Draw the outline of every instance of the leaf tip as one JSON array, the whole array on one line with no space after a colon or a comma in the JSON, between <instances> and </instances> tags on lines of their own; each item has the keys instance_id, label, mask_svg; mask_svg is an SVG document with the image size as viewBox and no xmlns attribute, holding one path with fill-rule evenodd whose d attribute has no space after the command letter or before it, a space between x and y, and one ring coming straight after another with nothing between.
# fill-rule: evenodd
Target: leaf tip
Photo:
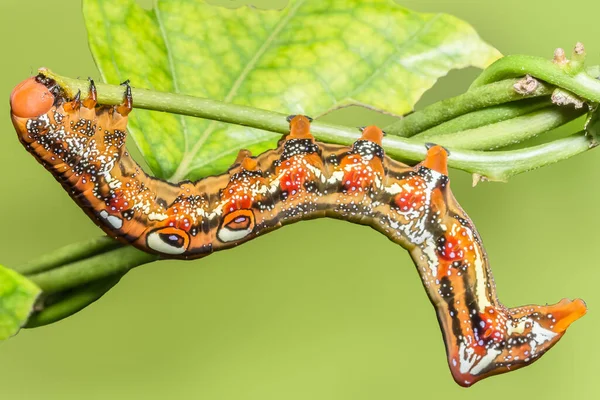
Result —
<instances>
[{"instance_id":1,"label":"leaf tip","mask_svg":"<svg viewBox=\"0 0 600 400\"><path fill-rule=\"evenodd\" d=\"M41 293L41 289L30 280L16 272L0 265L0 341L5 340L17 334L21 327L25 325L34 308L35 302Z\"/></svg>"}]
</instances>

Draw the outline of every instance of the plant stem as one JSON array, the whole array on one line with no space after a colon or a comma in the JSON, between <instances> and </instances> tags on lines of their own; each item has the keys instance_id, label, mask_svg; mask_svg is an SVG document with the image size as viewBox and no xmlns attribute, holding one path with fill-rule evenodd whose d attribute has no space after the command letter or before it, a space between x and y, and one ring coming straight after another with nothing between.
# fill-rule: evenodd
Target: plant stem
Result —
<instances>
[{"instance_id":1,"label":"plant stem","mask_svg":"<svg viewBox=\"0 0 600 400\"><path fill-rule=\"evenodd\" d=\"M512 176L556 162L566 159L586 151L596 146L595 140L582 131L565 138L536 146L518 150L486 152L465 150L459 152L451 151L450 157L453 161L454 167L478 175L478 171L486 171L485 175L480 177L486 180L499 181L506 181ZM405 149L401 146L396 146L392 138L384 138L384 144L388 155L399 157L404 153Z\"/></svg>"},{"instance_id":2,"label":"plant stem","mask_svg":"<svg viewBox=\"0 0 600 400\"><path fill-rule=\"evenodd\" d=\"M68 292L53 302L42 310L31 315L24 328L32 328L47 325L61 320L76 313L96 301L119 282L123 275L115 275L102 279Z\"/></svg>"},{"instance_id":3,"label":"plant stem","mask_svg":"<svg viewBox=\"0 0 600 400\"><path fill-rule=\"evenodd\" d=\"M553 105L548 96L526 99L498 105L474 111L460 116L426 130L415 135L413 139L424 137L434 138L446 134L477 128L511 119Z\"/></svg>"},{"instance_id":4,"label":"plant stem","mask_svg":"<svg viewBox=\"0 0 600 400\"><path fill-rule=\"evenodd\" d=\"M560 65L551 61L537 57L522 55L515 55L503 57L484 70L472 84L469 91L479 89L495 82L510 78L527 74L539 79L567 90L582 98L592 102L600 103L600 81L589 75L584 71L580 70L573 74L568 67L568 63L565 65Z\"/></svg>"},{"instance_id":5,"label":"plant stem","mask_svg":"<svg viewBox=\"0 0 600 400\"><path fill-rule=\"evenodd\" d=\"M450 147L454 149L489 150L521 142L558 127L584 114L586 110L584 108L578 109L571 107L562 107L550 106L540 110L500 122L471 129L445 134L431 134L423 133L414 138L424 143L435 141L435 143Z\"/></svg>"},{"instance_id":6,"label":"plant stem","mask_svg":"<svg viewBox=\"0 0 600 400\"><path fill-rule=\"evenodd\" d=\"M190 96L178 94L157 92L143 89L133 89L134 107L180 114L247 126L277 133L288 133L289 127L284 114L280 113ZM548 153L544 156L535 152L536 156L528 160L522 157L528 154L521 151L515 151L514 155L518 162L513 163L511 159L512 151L504 152L501 156L486 152L467 152L452 149L448 166L479 175L490 180L505 180L509 177L562 159L558 151L553 145L536 150L547 149ZM416 162L424 159L426 150L423 144L407 139L388 135L383 142L388 155L401 161ZM359 137L359 132L354 128L314 121L311 126L311 130L316 139L325 142L350 145ZM78 91L85 93L90 82L60 76L41 68L40 73L56 80L69 95ZM122 100L123 88L115 85L97 84L99 104L119 104ZM462 111L474 108L467 104L467 100L478 102L478 98L469 95L457 101L464 107L453 107ZM515 81L509 81L495 87L501 92L514 91L512 87ZM538 95L548 95L550 88L540 84L533 91L537 91ZM578 151L572 154L584 151L584 147L578 147ZM437 105L434 109L443 112ZM428 116L425 120L431 120Z\"/></svg>"},{"instance_id":7,"label":"plant stem","mask_svg":"<svg viewBox=\"0 0 600 400\"><path fill-rule=\"evenodd\" d=\"M470 90L458 96L440 101L413 113L384 128L387 133L403 137L410 137L420 132L464 114L487 107L533 97L546 96L552 93L553 87L539 83L531 91L520 93L514 88L520 81L516 79L509 79L501 82L495 82L485 86Z\"/></svg>"},{"instance_id":8,"label":"plant stem","mask_svg":"<svg viewBox=\"0 0 600 400\"><path fill-rule=\"evenodd\" d=\"M56 267L74 262L78 260L87 258L97 254L123 246L122 244L111 238L105 236L92 239L84 242L71 244L47 254L13 269L23 275L31 275L50 270Z\"/></svg>"},{"instance_id":9,"label":"plant stem","mask_svg":"<svg viewBox=\"0 0 600 400\"><path fill-rule=\"evenodd\" d=\"M80 286L111 276L124 274L131 269L137 266L157 260L159 256L147 253L130 246L105 251L88 258L83 259L43 272L28 276L28 278L42 289L45 294L55 293L65 291ZM79 246L85 247L84 243Z\"/></svg>"}]
</instances>

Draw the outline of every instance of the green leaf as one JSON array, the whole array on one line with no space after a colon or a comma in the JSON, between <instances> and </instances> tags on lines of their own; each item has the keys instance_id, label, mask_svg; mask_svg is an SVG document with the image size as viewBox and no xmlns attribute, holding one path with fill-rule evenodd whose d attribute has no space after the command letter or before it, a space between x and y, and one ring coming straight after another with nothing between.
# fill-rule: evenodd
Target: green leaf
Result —
<instances>
[{"instance_id":1,"label":"green leaf","mask_svg":"<svg viewBox=\"0 0 600 400\"><path fill-rule=\"evenodd\" d=\"M316 117L335 108L355 104L398 115L409 112L424 92L451 69L472 66L483 68L501 56L498 51L481 40L472 27L457 18L443 14L426 14L410 11L389 0L291 0L285 9L267 11L246 7L231 9L210 5L198 0L157 0L154 10L144 10L133 0L83 0L84 11L91 49L104 80L114 84L130 78L134 86L163 91L183 93L292 114L301 113ZM239 149L245 147L256 153L272 147L279 136L272 133L186 117L137 110L132 114L129 129L153 172L160 177L178 180L184 177L194 179L223 171L230 165Z\"/></svg>"},{"instance_id":2,"label":"green leaf","mask_svg":"<svg viewBox=\"0 0 600 400\"><path fill-rule=\"evenodd\" d=\"M35 302L41 291L36 285L23 276L12 270L4 267L0 265L0 340L4 340L16 334L22 326L26 323L28 318L32 311Z\"/></svg>"}]
</instances>

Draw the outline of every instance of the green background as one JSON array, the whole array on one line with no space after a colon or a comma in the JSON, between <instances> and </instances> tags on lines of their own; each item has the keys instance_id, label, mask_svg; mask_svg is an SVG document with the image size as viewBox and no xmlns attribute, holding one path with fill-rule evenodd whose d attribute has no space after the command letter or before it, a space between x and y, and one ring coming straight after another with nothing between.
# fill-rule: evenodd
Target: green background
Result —
<instances>
[{"instance_id":1,"label":"green background","mask_svg":"<svg viewBox=\"0 0 600 400\"><path fill-rule=\"evenodd\" d=\"M486 244L501 300L508 306L553 303L564 297L582 297L590 310L542 360L527 368L483 381L468 389L459 388L450 377L437 321L407 253L371 229L329 219L303 222L262 237L246 245L194 262L164 262L151 264L130 273L102 299L76 316L51 326L23 332L0 346L0 399L153 399L178 398L235 399L396 399L400 398L491 399L542 397L548 399L596 399L600 397L600 348L597 331L600 327L599 269L597 260L600 190L600 152L596 150L566 161L513 178L508 184L486 183L472 189L470 175L452 170L452 189L477 226ZM9 120L8 97L12 87L44 65L65 76L99 78L87 46L80 2L72 0L1 0L0 5L0 33L2 48L0 91L5 96L0 131L0 263L12 266L54 249L101 233L67 196L60 186L19 144ZM594 0L549 1L545 0L478 0L446 1L406 0L399 3L418 11L451 13L471 23L485 39L505 54L523 53L551 58L555 46L571 49L577 40L586 43L589 64L600 64L599 3ZM473 69L452 73L427 94L418 106L464 91L478 72ZM354 125L356 120L377 123L371 114L351 115L343 112L332 115L331 120ZM254 1L258 5L279 5L283 2Z\"/></svg>"}]
</instances>

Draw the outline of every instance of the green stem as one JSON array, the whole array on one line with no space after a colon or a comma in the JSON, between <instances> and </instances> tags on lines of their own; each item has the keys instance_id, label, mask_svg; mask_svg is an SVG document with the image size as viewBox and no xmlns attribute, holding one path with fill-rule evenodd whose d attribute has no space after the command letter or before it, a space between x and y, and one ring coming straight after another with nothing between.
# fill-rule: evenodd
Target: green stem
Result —
<instances>
[{"instance_id":1,"label":"green stem","mask_svg":"<svg viewBox=\"0 0 600 400\"><path fill-rule=\"evenodd\" d=\"M106 236L96 238L83 242L71 244L47 254L13 269L23 275L31 275L39 273L67 264L99 254L122 246L119 242Z\"/></svg>"},{"instance_id":2,"label":"green stem","mask_svg":"<svg viewBox=\"0 0 600 400\"><path fill-rule=\"evenodd\" d=\"M433 138L437 136L477 128L511 119L553 105L548 96L541 97L526 99L498 105L478 110L462 115L436 126L419 133L412 137L415 139L425 137Z\"/></svg>"},{"instance_id":3,"label":"green stem","mask_svg":"<svg viewBox=\"0 0 600 400\"><path fill-rule=\"evenodd\" d=\"M247 126L277 133L287 133L289 129L285 114L185 95L159 92L142 89L133 89L134 107L180 114ZM550 145L546 160L539 156L531 159L529 163L521 158L524 153L515 153L515 157L520 160L519 167L515 169L510 158L511 152L507 152L501 158L486 152L467 152L451 149L451 155L449 159L449 166L480 175L487 178L504 180L515 174L540 167L559 160L553 160L554 148ZM417 143L408 139L388 135L383 143L388 155L401 161L416 162L424 159L426 150L422 143ZM350 145L360 136L357 129L315 121L311 126L312 133L320 141L339 144ZM80 91L85 92L90 82L60 76L42 68L41 73L56 80L66 91L68 95ZM98 101L102 104L119 104L122 100L123 90L121 86L98 84ZM482 106L479 98L469 95L458 102L464 105L461 110L474 109L467 104L467 98ZM509 81L497 86L491 85L501 92L514 91L512 87L515 81ZM550 89L543 85L538 85L533 91L539 96L548 94ZM511 170L510 174L498 174L498 170ZM464 160L478 160L471 165ZM500 162L504 165L496 165Z\"/></svg>"},{"instance_id":4,"label":"green stem","mask_svg":"<svg viewBox=\"0 0 600 400\"><path fill-rule=\"evenodd\" d=\"M53 299L52 303L40 311L35 313L30 316L24 328L33 328L42 326L57 322L76 313L96 301L119 282L123 275L117 275L105 278L60 295L58 299Z\"/></svg>"},{"instance_id":5,"label":"green stem","mask_svg":"<svg viewBox=\"0 0 600 400\"><path fill-rule=\"evenodd\" d=\"M509 79L504 81L494 83L468 91L458 96L440 101L411 114L384 128L387 133L403 137L410 137L418 133L464 114L487 107L533 97L546 96L552 93L553 88L539 82L532 91L519 92L514 88L520 81L516 79Z\"/></svg>"},{"instance_id":6,"label":"green stem","mask_svg":"<svg viewBox=\"0 0 600 400\"><path fill-rule=\"evenodd\" d=\"M184 115L251 127L279 133L285 133L289 131L289 124L286 120L287 115L280 113L208 99L186 95L133 88L132 93L134 107L144 109ZM41 69L40 73L52 78L65 90L68 96L73 96L79 91L86 94L89 89L89 82L85 80L74 79L57 75L46 69ZM122 102L124 88L120 86L96 83L99 104L116 105ZM356 135L356 131L349 128L341 128L347 131L352 131Z\"/></svg>"},{"instance_id":7,"label":"green stem","mask_svg":"<svg viewBox=\"0 0 600 400\"><path fill-rule=\"evenodd\" d=\"M534 169L539 168L563 160L584 152L597 145L594 139L583 131L581 131L568 137L540 145L519 150L497 151L485 153L480 151L463 151L458 155L452 153L456 167L473 173L479 178L486 180L504 181L513 176ZM487 175L480 177L476 170L487 170ZM387 153L395 153L394 149L390 146Z\"/></svg>"},{"instance_id":8,"label":"green stem","mask_svg":"<svg viewBox=\"0 0 600 400\"><path fill-rule=\"evenodd\" d=\"M88 258L80 260L43 272L28 276L28 278L42 289L45 294L55 293L64 291L96 281L114 275L122 275L134 267L157 260L159 256L152 254L146 253L133 247L128 246L105 251Z\"/></svg>"},{"instance_id":9,"label":"green stem","mask_svg":"<svg viewBox=\"0 0 600 400\"><path fill-rule=\"evenodd\" d=\"M435 141L435 143L449 147L453 149L490 150L521 142L558 127L584 114L587 110L570 107L562 107L550 106L540 110L500 122L471 129L441 135L424 133L412 138L424 143Z\"/></svg>"},{"instance_id":10,"label":"green stem","mask_svg":"<svg viewBox=\"0 0 600 400\"><path fill-rule=\"evenodd\" d=\"M501 58L483 71L471 86L469 91L482 88L497 81L501 81L505 79L527 74L534 77L567 90L582 98L592 102L600 103L600 80L596 79L580 69L575 74L567 65L561 65L542 58L524 55L515 55Z\"/></svg>"}]
</instances>

